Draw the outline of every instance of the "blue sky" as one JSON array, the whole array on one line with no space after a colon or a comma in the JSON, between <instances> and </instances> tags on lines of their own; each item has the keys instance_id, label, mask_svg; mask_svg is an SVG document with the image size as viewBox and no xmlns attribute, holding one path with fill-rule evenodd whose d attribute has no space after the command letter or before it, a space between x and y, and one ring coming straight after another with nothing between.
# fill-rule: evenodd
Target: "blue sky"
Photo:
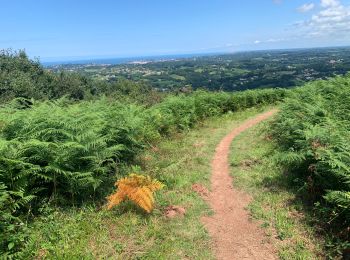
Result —
<instances>
[{"instance_id":1,"label":"blue sky","mask_svg":"<svg viewBox=\"0 0 350 260\"><path fill-rule=\"evenodd\" d=\"M51 60L70 59L84 57L120 57L191 53L228 52L257 49L290 48L344 45L350 45L350 0L124 0L0 0L0 48L25 49L31 57L40 57L42 61Z\"/></svg>"}]
</instances>

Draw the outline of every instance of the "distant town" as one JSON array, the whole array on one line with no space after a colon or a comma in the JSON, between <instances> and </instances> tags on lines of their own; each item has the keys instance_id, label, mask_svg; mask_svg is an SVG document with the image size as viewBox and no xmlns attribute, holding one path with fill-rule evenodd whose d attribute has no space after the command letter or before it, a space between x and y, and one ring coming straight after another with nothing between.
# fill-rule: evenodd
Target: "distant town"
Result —
<instances>
[{"instance_id":1,"label":"distant town","mask_svg":"<svg viewBox=\"0 0 350 260\"><path fill-rule=\"evenodd\" d=\"M98 63L74 64L60 64L47 67L53 71L60 71L77 72L91 78L103 81L116 81L120 79L127 79L147 84L159 90L164 91L186 87L196 89L201 88L230 91L270 87L279 87L286 88L301 85L305 82L321 79L337 75L345 75L350 69L350 47L336 47L328 48L262 51L243 52L232 54L198 56L179 58L174 57L154 59L143 59L128 61L122 64Z\"/></svg>"}]
</instances>

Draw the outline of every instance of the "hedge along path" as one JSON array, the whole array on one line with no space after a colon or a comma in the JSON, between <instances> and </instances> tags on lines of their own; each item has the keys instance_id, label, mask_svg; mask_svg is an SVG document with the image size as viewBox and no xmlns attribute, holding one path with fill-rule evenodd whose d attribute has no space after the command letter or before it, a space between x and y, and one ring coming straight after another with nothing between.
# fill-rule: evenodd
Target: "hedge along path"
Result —
<instances>
[{"instance_id":1,"label":"hedge along path","mask_svg":"<svg viewBox=\"0 0 350 260\"><path fill-rule=\"evenodd\" d=\"M259 115L252 119L246 121L236 128L223 139L217 147L212 163L211 190L210 194L206 199L210 205L214 212L214 216L207 216L202 218L203 223L207 229L213 241L214 251L217 259L227 259L231 260L236 259L277 259L276 251L273 245L267 241L267 237L257 224L250 221L249 213L246 209L252 198L247 194L234 188L229 166L228 156L230 148L230 145L234 138L247 129L274 115L278 111L274 109Z\"/></svg>"}]
</instances>

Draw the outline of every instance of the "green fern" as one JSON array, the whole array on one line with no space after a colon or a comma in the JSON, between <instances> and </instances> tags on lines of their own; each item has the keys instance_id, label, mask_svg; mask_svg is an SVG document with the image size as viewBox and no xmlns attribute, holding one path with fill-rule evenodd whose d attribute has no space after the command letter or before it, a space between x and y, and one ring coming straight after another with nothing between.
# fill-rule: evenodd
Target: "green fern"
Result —
<instances>
[{"instance_id":1,"label":"green fern","mask_svg":"<svg viewBox=\"0 0 350 260\"><path fill-rule=\"evenodd\" d=\"M350 88L350 75L343 77L337 77L333 79L311 83L304 87L298 88L283 105L280 112L272 124L270 132L280 147L277 157L282 165L288 170L295 173L297 178L302 179L308 186L308 194L304 195L313 199L322 217L329 220L332 230L348 230L350 223L350 201L349 197L350 187L350 102L349 94ZM344 232L343 239L350 239L348 232Z\"/></svg>"}]
</instances>

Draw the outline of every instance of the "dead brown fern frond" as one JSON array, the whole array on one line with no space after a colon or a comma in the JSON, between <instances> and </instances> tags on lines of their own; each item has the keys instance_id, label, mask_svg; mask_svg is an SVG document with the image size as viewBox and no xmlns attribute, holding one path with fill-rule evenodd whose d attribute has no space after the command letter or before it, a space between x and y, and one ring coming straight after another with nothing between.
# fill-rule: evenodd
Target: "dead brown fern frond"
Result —
<instances>
[{"instance_id":1,"label":"dead brown fern frond","mask_svg":"<svg viewBox=\"0 0 350 260\"><path fill-rule=\"evenodd\" d=\"M164 185L160 182L153 179L149 176L134 174L130 174L128 177L118 180L115 184L117 188L116 192L107 197L108 201L107 208L110 209L118 205L125 200L128 199L132 201L147 212L149 213L153 210L154 206L154 200L153 193L156 191L161 189Z\"/></svg>"}]
</instances>

